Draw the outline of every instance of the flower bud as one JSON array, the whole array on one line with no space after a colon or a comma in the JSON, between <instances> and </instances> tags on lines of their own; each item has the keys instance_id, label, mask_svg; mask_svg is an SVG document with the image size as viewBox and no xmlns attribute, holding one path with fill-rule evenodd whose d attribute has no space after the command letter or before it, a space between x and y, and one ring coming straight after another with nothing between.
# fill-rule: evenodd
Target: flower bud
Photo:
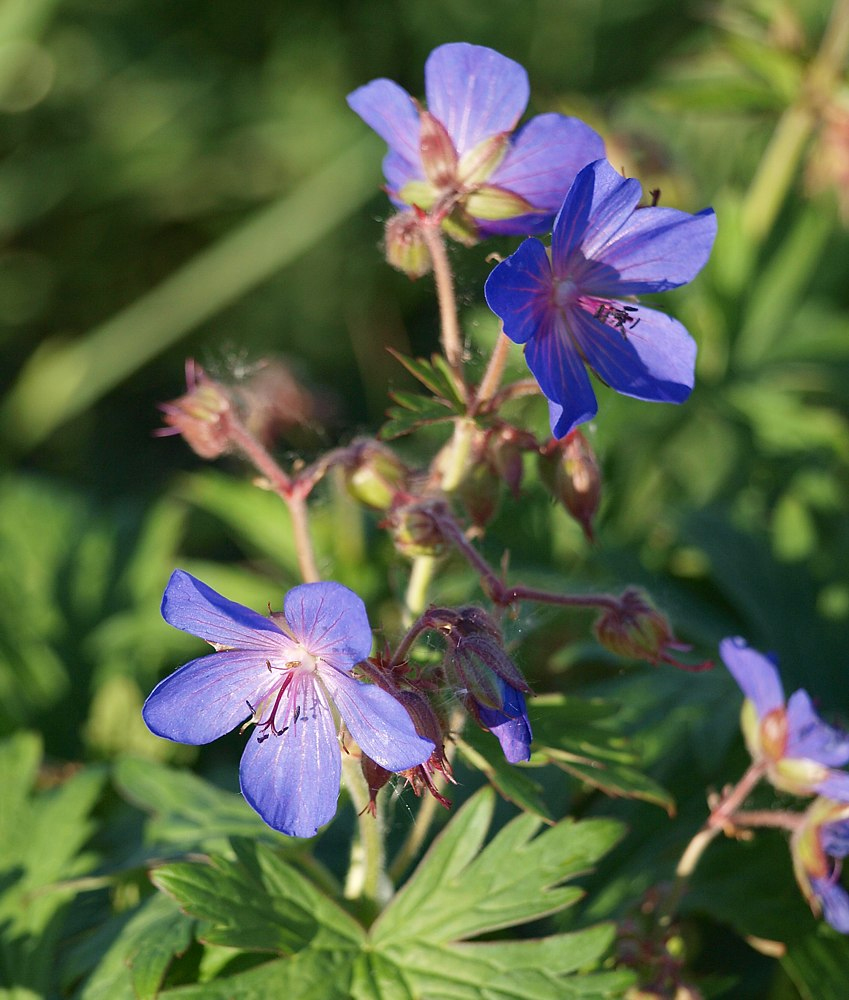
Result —
<instances>
[{"instance_id":1,"label":"flower bud","mask_svg":"<svg viewBox=\"0 0 849 1000\"><path fill-rule=\"evenodd\" d=\"M593 520L599 504L601 487L600 469L593 450L580 430L575 429L561 440L552 440L540 453L539 468L541 479L555 498L560 502L581 526L587 539L593 541Z\"/></svg>"},{"instance_id":2,"label":"flower bud","mask_svg":"<svg viewBox=\"0 0 849 1000\"><path fill-rule=\"evenodd\" d=\"M365 440L352 445L351 457L345 464L345 481L347 489L351 496L372 509L386 511L393 505L398 493L404 489L407 483L409 471L392 450L377 441Z\"/></svg>"},{"instance_id":3,"label":"flower bud","mask_svg":"<svg viewBox=\"0 0 849 1000\"><path fill-rule=\"evenodd\" d=\"M363 811L367 811L373 816L377 815L376 797L381 788L385 786L393 774L378 764L369 757L363 753L361 757L361 769L369 791L369 802Z\"/></svg>"},{"instance_id":4,"label":"flower bud","mask_svg":"<svg viewBox=\"0 0 849 1000\"><path fill-rule=\"evenodd\" d=\"M431 272L432 264L429 252L421 232L421 224L415 211L403 211L390 217L385 225L384 244L387 263L396 269L405 273L412 281Z\"/></svg>"},{"instance_id":5,"label":"flower bud","mask_svg":"<svg viewBox=\"0 0 849 1000\"><path fill-rule=\"evenodd\" d=\"M160 405L167 427L156 431L157 436L180 434L194 451L201 457L207 459L217 458L229 450L233 404L231 397L223 385L209 378L199 365L189 358L186 363L187 392L177 399Z\"/></svg>"},{"instance_id":6,"label":"flower bud","mask_svg":"<svg viewBox=\"0 0 849 1000\"><path fill-rule=\"evenodd\" d=\"M654 608L643 594L634 588L628 588L623 592L616 607L607 610L594 622L594 632L601 645L620 656L644 660L655 665L662 662L693 672L709 669L713 666L711 660L691 665L674 658L670 651L686 651L691 648L676 638L666 617Z\"/></svg>"},{"instance_id":7,"label":"flower bud","mask_svg":"<svg viewBox=\"0 0 849 1000\"><path fill-rule=\"evenodd\" d=\"M489 444L489 452L490 458L497 473L507 486L513 498L518 499L524 470L522 456L524 449L536 448L536 443L532 436L526 434L511 426L502 426L492 434Z\"/></svg>"},{"instance_id":8,"label":"flower bud","mask_svg":"<svg viewBox=\"0 0 849 1000\"><path fill-rule=\"evenodd\" d=\"M412 503L393 509L386 523L391 531L394 543L399 552L410 558L441 555L446 550L446 541L436 520L425 503Z\"/></svg>"},{"instance_id":9,"label":"flower bud","mask_svg":"<svg viewBox=\"0 0 849 1000\"><path fill-rule=\"evenodd\" d=\"M498 508L501 492L501 483L495 471L487 461L483 460L474 464L461 481L456 492L474 524L482 529L492 520Z\"/></svg>"}]
</instances>

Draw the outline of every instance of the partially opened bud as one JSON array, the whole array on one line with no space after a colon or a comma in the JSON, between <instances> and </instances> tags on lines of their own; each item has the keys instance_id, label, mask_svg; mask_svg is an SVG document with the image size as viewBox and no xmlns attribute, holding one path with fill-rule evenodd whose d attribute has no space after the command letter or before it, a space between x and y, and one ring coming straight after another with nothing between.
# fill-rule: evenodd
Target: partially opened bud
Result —
<instances>
[{"instance_id":1,"label":"partially opened bud","mask_svg":"<svg viewBox=\"0 0 849 1000\"><path fill-rule=\"evenodd\" d=\"M211 459L219 457L230 449L231 417L233 413L233 403L230 395L223 385L209 378L199 365L190 358L186 363L187 392L177 399L160 405L167 427L156 431L157 436L180 434L194 451L202 458Z\"/></svg>"},{"instance_id":2,"label":"partially opened bud","mask_svg":"<svg viewBox=\"0 0 849 1000\"><path fill-rule=\"evenodd\" d=\"M575 429L561 440L552 440L540 453L539 467L541 479L552 494L580 524L588 540L593 541L593 519L599 506L601 487L601 477L600 468L593 450L580 430Z\"/></svg>"}]
</instances>

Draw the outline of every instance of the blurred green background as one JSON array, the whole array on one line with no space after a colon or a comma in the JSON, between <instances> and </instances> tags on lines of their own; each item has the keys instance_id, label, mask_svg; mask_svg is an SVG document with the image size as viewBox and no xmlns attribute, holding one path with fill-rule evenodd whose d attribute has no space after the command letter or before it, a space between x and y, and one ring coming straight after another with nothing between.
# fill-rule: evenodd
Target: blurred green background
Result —
<instances>
[{"instance_id":1,"label":"blurred green background","mask_svg":"<svg viewBox=\"0 0 849 1000\"><path fill-rule=\"evenodd\" d=\"M605 136L611 162L662 193L660 203L693 211L714 204L721 231L712 262L694 285L661 300L689 327L700 346L696 390L685 408L644 406L602 391L600 416L589 433L604 467L604 497L593 550L529 477L529 494L518 505L508 498L484 545L495 562L508 545L515 577L564 586L645 584L701 656L714 656L717 639L731 631L779 654L788 689L805 684L830 721L849 723L846 671L849 640L849 236L849 93L846 79L849 9L823 0L727 0L709 5L663 0L477 0L208 3L197 0L3 0L0 12L0 408L0 736L35 731L52 769L86 761L89 775L129 753L180 764L198 756L150 738L137 715L144 695L162 674L194 654L197 644L161 623L157 605L170 570L183 564L232 597L260 607L298 578L287 522L273 498L252 488L236 462L208 469L176 438L156 438L157 404L182 393L184 359L193 356L216 377L239 377L264 357L283 358L320 400L319 415L277 443L281 456L311 458L333 443L378 430L390 388L409 382L384 348L428 355L439 343L430 279L412 283L382 262L381 143L346 106L345 94L376 76L387 76L421 96L423 62L434 45L457 39L488 45L520 61L531 75L531 110L581 115ZM635 860L597 916L613 912L651 881L703 820L705 787L737 776L743 759L736 727L738 698L725 675L695 679L611 663L589 640L588 619L545 611L529 616L518 655L536 690L590 690L628 704L623 721L681 805L677 827L658 812L646 843L669 844ZM376 613L403 587L405 568L373 527L330 486L318 497L315 531L323 567L366 595ZM470 355L481 358L497 332L480 296L490 254L516 245L506 240L453 254ZM751 996L829 998L821 963L805 952L781 970L740 945ZM127 806L93 794L98 818L80 836L107 869L133 839ZM701 909L743 933L780 936L780 929L710 895L708 874ZM202 772L232 788L238 739L200 755ZM775 866L793 901L793 919L808 920L792 888L786 852L776 838ZM459 570L442 581L445 597L461 600L471 582ZM14 828L20 801L3 790L0 833ZM85 966L71 964L62 989L74 989ZM544 409L534 400L527 418L543 427ZM48 877L67 878L80 856Z\"/></svg>"}]
</instances>

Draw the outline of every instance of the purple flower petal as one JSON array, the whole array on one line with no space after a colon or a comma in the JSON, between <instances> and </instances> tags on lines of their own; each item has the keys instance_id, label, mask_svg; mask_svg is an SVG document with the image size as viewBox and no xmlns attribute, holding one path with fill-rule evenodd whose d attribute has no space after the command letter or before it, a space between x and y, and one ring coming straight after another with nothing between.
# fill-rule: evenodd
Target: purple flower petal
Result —
<instances>
[{"instance_id":1,"label":"purple flower petal","mask_svg":"<svg viewBox=\"0 0 849 1000\"><path fill-rule=\"evenodd\" d=\"M540 329L525 347L525 358L530 369L547 399L559 407L559 417L552 425L552 434L556 437L563 437L578 425L592 418L597 413L597 402L581 356L564 325L560 314L555 313L547 327Z\"/></svg>"},{"instance_id":2,"label":"purple flower petal","mask_svg":"<svg viewBox=\"0 0 849 1000\"><path fill-rule=\"evenodd\" d=\"M622 329L600 321L584 309L576 306L569 310L567 322L585 360L604 382L620 393L643 400L680 403L687 399L693 387L696 351L695 343L681 323L660 312L640 306L630 316L639 323ZM614 301L613 306L623 310L625 304Z\"/></svg>"},{"instance_id":3,"label":"purple flower petal","mask_svg":"<svg viewBox=\"0 0 849 1000\"><path fill-rule=\"evenodd\" d=\"M508 762L513 763L529 760L532 734L526 710L524 694L502 681L504 692L504 702L502 711L479 704L478 711L479 721L497 737Z\"/></svg>"},{"instance_id":4,"label":"purple flower petal","mask_svg":"<svg viewBox=\"0 0 849 1000\"><path fill-rule=\"evenodd\" d=\"M835 857L841 858L849 855L849 819L822 825L820 833L822 847L826 854Z\"/></svg>"},{"instance_id":5,"label":"purple flower petal","mask_svg":"<svg viewBox=\"0 0 849 1000\"><path fill-rule=\"evenodd\" d=\"M385 78L380 78L372 81L349 94L346 102L387 144L395 152L411 164L420 163L419 134L419 115L412 97L397 84Z\"/></svg>"},{"instance_id":6,"label":"purple flower petal","mask_svg":"<svg viewBox=\"0 0 849 1000\"><path fill-rule=\"evenodd\" d=\"M628 220L640 199L642 190L637 180L622 178L606 160L600 159L581 169L567 195L554 224L551 253L553 271L557 277L579 277L573 273L575 262L572 257L579 252L588 260L594 257L597 251L607 244Z\"/></svg>"},{"instance_id":7,"label":"purple flower petal","mask_svg":"<svg viewBox=\"0 0 849 1000\"><path fill-rule=\"evenodd\" d=\"M434 748L434 743L418 736L408 713L400 703L387 692L373 685L363 683L337 671L322 670L321 679L353 738L364 753L381 766L393 772L404 770L422 763L429 758Z\"/></svg>"},{"instance_id":8,"label":"purple flower petal","mask_svg":"<svg viewBox=\"0 0 849 1000\"><path fill-rule=\"evenodd\" d=\"M444 125L460 155L473 148L481 141L498 133L511 131L527 105L530 91L527 73L519 64L491 49L466 43L451 43L440 46L431 52L425 65L425 85L428 110Z\"/></svg>"},{"instance_id":9,"label":"purple flower petal","mask_svg":"<svg viewBox=\"0 0 849 1000\"><path fill-rule=\"evenodd\" d=\"M716 216L711 208L694 215L669 208L646 208L633 212L628 222L617 231L614 239L595 253L595 261L582 268L581 284L589 294L607 297L659 292L678 287L692 280L707 262L716 234Z\"/></svg>"},{"instance_id":10,"label":"purple flower petal","mask_svg":"<svg viewBox=\"0 0 849 1000\"><path fill-rule=\"evenodd\" d=\"M723 639L719 648L721 658L747 698L754 703L759 718L763 718L768 712L784 707L784 694L778 671L770 659L747 645L744 639L737 637Z\"/></svg>"},{"instance_id":11,"label":"purple flower petal","mask_svg":"<svg viewBox=\"0 0 849 1000\"><path fill-rule=\"evenodd\" d=\"M410 181L419 181L424 179L424 173L419 160L417 164L411 164L403 157L391 151L383 159L383 172L387 182L387 188L391 201L399 208L406 207L406 203L395 195Z\"/></svg>"},{"instance_id":12,"label":"purple flower petal","mask_svg":"<svg viewBox=\"0 0 849 1000\"><path fill-rule=\"evenodd\" d=\"M828 725L821 720L814 710L809 695L803 690L799 690L790 696L787 705L788 739L785 756L789 758L807 758L827 766L841 766L849 762L849 735Z\"/></svg>"},{"instance_id":13,"label":"purple flower petal","mask_svg":"<svg viewBox=\"0 0 849 1000\"><path fill-rule=\"evenodd\" d=\"M347 587L332 581L302 585L294 588L287 594L284 603L284 614L293 634L311 654L339 670L347 671L370 654L372 643L372 635L365 607L361 599Z\"/></svg>"},{"instance_id":14,"label":"purple flower petal","mask_svg":"<svg viewBox=\"0 0 849 1000\"><path fill-rule=\"evenodd\" d=\"M516 133L511 148L488 182L517 194L542 211L537 215L525 215L481 226L488 231L507 235L548 232L555 214L578 172L589 163L604 156L604 142L595 131L579 119L551 113L536 116Z\"/></svg>"},{"instance_id":15,"label":"purple flower petal","mask_svg":"<svg viewBox=\"0 0 849 1000\"><path fill-rule=\"evenodd\" d=\"M833 770L828 772L828 776L813 786L813 791L820 795L834 800L840 802L849 802L849 773L842 771Z\"/></svg>"},{"instance_id":16,"label":"purple flower petal","mask_svg":"<svg viewBox=\"0 0 849 1000\"><path fill-rule=\"evenodd\" d=\"M830 878L811 878L811 885L822 905L824 919L836 930L845 934L849 934L849 895L838 882Z\"/></svg>"},{"instance_id":17,"label":"purple flower petal","mask_svg":"<svg viewBox=\"0 0 849 1000\"><path fill-rule=\"evenodd\" d=\"M516 343L525 344L551 319L553 279L546 249L541 242L535 239L526 239L511 256L497 265L487 279L484 290L486 300L490 308L503 322L505 334Z\"/></svg>"},{"instance_id":18,"label":"purple flower petal","mask_svg":"<svg viewBox=\"0 0 849 1000\"><path fill-rule=\"evenodd\" d=\"M216 645L242 649L277 653L290 642L271 620L241 605L225 598L210 587L181 569L172 574L164 594L161 610L164 619L173 626Z\"/></svg>"},{"instance_id":19,"label":"purple flower petal","mask_svg":"<svg viewBox=\"0 0 849 1000\"><path fill-rule=\"evenodd\" d=\"M190 745L206 744L229 732L252 714L251 705L258 701L257 695L263 688L267 671L264 658L254 650L214 653L192 661L161 681L146 699L142 712L145 723L155 735Z\"/></svg>"},{"instance_id":20,"label":"purple flower petal","mask_svg":"<svg viewBox=\"0 0 849 1000\"><path fill-rule=\"evenodd\" d=\"M304 676L296 680L298 687L292 694L292 711L284 723L289 727L280 736L270 735L261 741L263 734L257 730L252 733L243 753L240 768L240 785L244 797L269 826L289 836L310 837L335 814L341 774L340 752L332 712L311 676Z\"/></svg>"}]
</instances>

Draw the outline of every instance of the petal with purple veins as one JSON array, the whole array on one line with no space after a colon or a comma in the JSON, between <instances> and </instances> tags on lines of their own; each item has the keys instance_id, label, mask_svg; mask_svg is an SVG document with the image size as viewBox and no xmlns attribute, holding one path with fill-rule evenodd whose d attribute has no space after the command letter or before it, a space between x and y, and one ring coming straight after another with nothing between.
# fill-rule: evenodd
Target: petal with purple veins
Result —
<instances>
[{"instance_id":1,"label":"petal with purple veins","mask_svg":"<svg viewBox=\"0 0 849 1000\"><path fill-rule=\"evenodd\" d=\"M428 110L444 124L460 156L488 137L497 133L511 131L527 106L530 90L526 71L519 64L491 49L466 43L449 43L434 49L425 63L425 85Z\"/></svg>"},{"instance_id":2,"label":"petal with purple veins","mask_svg":"<svg viewBox=\"0 0 849 1000\"><path fill-rule=\"evenodd\" d=\"M192 661L161 681L146 699L142 712L145 723L154 734L178 742L194 745L206 744L228 733L252 714L252 710L266 685L267 668L264 657L253 650L214 653Z\"/></svg>"},{"instance_id":3,"label":"petal with purple veins","mask_svg":"<svg viewBox=\"0 0 849 1000\"><path fill-rule=\"evenodd\" d=\"M768 713L784 706L784 692L778 672L774 664L768 657L749 647L745 640L739 637L730 637L721 641L719 649L721 658L747 698L753 701L760 719Z\"/></svg>"},{"instance_id":4,"label":"petal with purple veins","mask_svg":"<svg viewBox=\"0 0 849 1000\"><path fill-rule=\"evenodd\" d=\"M552 113L536 116L515 134L511 148L488 182L514 192L545 213L535 220L539 231L546 231L580 170L589 163L604 156L604 142L595 131L579 119ZM513 232L528 233L533 231L524 228L509 230Z\"/></svg>"},{"instance_id":5,"label":"petal with purple veins","mask_svg":"<svg viewBox=\"0 0 849 1000\"><path fill-rule=\"evenodd\" d=\"M350 93L347 98L347 103L387 144L394 151L412 164L419 162L419 117L417 108L411 96L397 84L384 78L374 80Z\"/></svg>"},{"instance_id":6,"label":"petal with purple veins","mask_svg":"<svg viewBox=\"0 0 849 1000\"><path fill-rule=\"evenodd\" d=\"M219 646L276 653L290 645L290 641L271 620L242 605L227 599L199 580L182 570L176 570L171 576L163 597L161 609L163 618L172 626Z\"/></svg>"},{"instance_id":7,"label":"petal with purple veins","mask_svg":"<svg viewBox=\"0 0 849 1000\"><path fill-rule=\"evenodd\" d=\"M666 314L641 306L637 307L614 301L610 304L630 319L622 328L603 322L583 308L573 308L569 314L570 328L587 363L605 383L622 394L648 401L680 403L688 398L694 383L696 345L684 327ZM626 312L626 307L636 311Z\"/></svg>"},{"instance_id":8,"label":"petal with purple veins","mask_svg":"<svg viewBox=\"0 0 849 1000\"><path fill-rule=\"evenodd\" d=\"M605 297L661 292L686 284L696 276L708 260L716 234L716 217L712 209L706 209L695 215L669 208L646 208L633 212L627 223L620 228L610 242L596 251L593 260L581 267L581 288L589 294Z\"/></svg>"},{"instance_id":9,"label":"petal with purple veins","mask_svg":"<svg viewBox=\"0 0 849 1000\"><path fill-rule=\"evenodd\" d=\"M580 424L592 418L597 413L597 402L582 358L563 322L561 314L555 313L548 324L539 331L526 345L525 358L544 395L559 408L559 417L552 424L552 434L557 438L563 437Z\"/></svg>"},{"instance_id":10,"label":"petal with purple veins","mask_svg":"<svg viewBox=\"0 0 849 1000\"><path fill-rule=\"evenodd\" d=\"M485 284L484 293L489 308L502 319L505 334L516 343L524 344L549 323L552 311L553 281L546 249L541 242L535 239L526 239L512 255L497 265L490 274Z\"/></svg>"},{"instance_id":11,"label":"petal with purple veins","mask_svg":"<svg viewBox=\"0 0 849 1000\"><path fill-rule=\"evenodd\" d=\"M387 770L398 772L425 762L430 757L435 744L418 736L407 710L387 692L374 685L366 684L338 671L322 670L320 677L353 738L364 753Z\"/></svg>"},{"instance_id":12,"label":"petal with purple veins","mask_svg":"<svg viewBox=\"0 0 849 1000\"><path fill-rule=\"evenodd\" d=\"M554 223L551 254L554 273L559 277L573 276L577 260L591 260L599 249L609 242L629 219L641 197L642 189L636 180L623 178L606 160L600 159L581 169L567 195Z\"/></svg>"},{"instance_id":13,"label":"petal with purple veins","mask_svg":"<svg viewBox=\"0 0 849 1000\"><path fill-rule=\"evenodd\" d=\"M372 635L363 601L349 588L335 582L319 582L297 586L287 593L284 603L284 614L294 636L313 655L337 669L346 671L369 655L372 644Z\"/></svg>"},{"instance_id":14,"label":"petal with purple veins","mask_svg":"<svg viewBox=\"0 0 849 1000\"><path fill-rule=\"evenodd\" d=\"M246 800L270 827L290 836L311 837L335 815L341 775L340 751L332 713L324 697L310 676L295 679L299 687L292 693L292 713L282 721L286 728L282 735L267 735L256 729L251 735L243 753L240 768L240 786Z\"/></svg>"}]
</instances>

